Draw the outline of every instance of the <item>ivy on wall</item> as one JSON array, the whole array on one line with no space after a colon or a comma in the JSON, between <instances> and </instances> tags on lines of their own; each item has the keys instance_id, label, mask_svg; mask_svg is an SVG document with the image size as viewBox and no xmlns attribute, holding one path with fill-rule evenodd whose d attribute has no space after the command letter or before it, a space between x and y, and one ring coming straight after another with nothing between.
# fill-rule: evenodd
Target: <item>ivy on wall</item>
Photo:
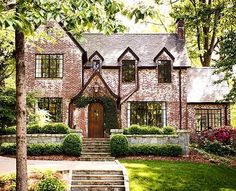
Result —
<instances>
[{"instance_id":1,"label":"ivy on wall","mask_svg":"<svg viewBox=\"0 0 236 191\"><path fill-rule=\"evenodd\" d=\"M79 97L75 102L76 106L79 108L83 108L92 103L100 103L103 105L104 109L104 127L106 132L109 133L110 133L110 129L116 129L118 128L118 124L117 113L116 105L115 101L110 98L106 97Z\"/></svg>"}]
</instances>

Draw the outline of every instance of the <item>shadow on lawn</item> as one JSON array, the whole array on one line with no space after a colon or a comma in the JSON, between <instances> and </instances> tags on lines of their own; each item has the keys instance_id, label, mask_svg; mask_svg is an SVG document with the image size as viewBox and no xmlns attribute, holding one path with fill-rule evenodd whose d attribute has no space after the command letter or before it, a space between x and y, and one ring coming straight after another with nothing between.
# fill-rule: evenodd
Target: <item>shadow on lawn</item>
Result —
<instances>
[{"instance_id":1,"label":"shadow on lawn","mask_svg":"<svg viewBox=\"0 0 236 191\"><path fill-rule=\"evenodd\" d=\"M236 190L236 168L229 168L221 166L183 162L157 161L144 161L140 160L136 161L132 160L124 160L122 161L128 170L130 183L130 187L131 191L158 191L156 190L165 191L221 191L225 190L229 191Z\"/></svg>"}]
</instances>

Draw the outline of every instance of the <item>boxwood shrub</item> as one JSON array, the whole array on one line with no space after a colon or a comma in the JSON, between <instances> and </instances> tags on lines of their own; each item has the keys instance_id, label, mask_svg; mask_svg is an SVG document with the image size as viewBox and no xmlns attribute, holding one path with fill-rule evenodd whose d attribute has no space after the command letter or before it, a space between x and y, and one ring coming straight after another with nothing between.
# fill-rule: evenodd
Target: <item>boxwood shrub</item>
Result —
<instances>
[{"instance_id":1,"label":"boxwood shrub","mask_svg":"<svg viewBox=\"0 0 236 191\"><path fill-rule=\"evenodd\" d=\"M129 155L139 156L140 155L148 155L165 156L170 156L174 157L179 156L182 154L182 149L179 145L169 144L160 145L158 144L142 144L140 145L133 145L129 146Z\"/></svg>"},{"instance_id":2,"label":"boxwood shrub","mask_svg":"<svg viewBox=\"0 0 236 191\"><path fill-rule=\"evenodd\" d=\"M175 128L170 126L167 126L163 128L161 128L153 126L142 126L136 125L132 125L129 127L124 129L123 133L127 135L137 135L154 134L162 134L169 135L176 134Z\"/></svg>"},{"instance_id":3,"label":"boxwood shrub","mask_svg":"<svg viewBox=\"0 0 236 191\"><path fill-rule=\"evenodd\" d=\"M63 191L67 190L66 188L66 184L61 180L56 177L52 177L52 176L50 177L46 177L40 180L37 185L36 190L37 191Z\"/></svg>"},{"instance_id":4,"label":"boxwood shrub","mask_svg":"<svg viewBox=\"0 0 236 191\"><path fill-rule=\"evenodd\" d=\"M27 126L27 134L68 134L70 130L68 126L62 123L50 123L43 126L40 126L36 124L34 125ZM0 135L5 135L16 134L16 127L14 126L10 127L4 128L0 128Z\"/></svg>"},{"instance_id":5,"label":"boxwood shrub","mask_svg":"<svg viewBox=\"0 0 236 191\"><path fill-rule=\"evenodd\" d=\"M49 155L58 155L63 154L62 144L54 143L37 143L33 144L28 144L27 147L27 154L30 156ZM15 155L16 153L16 144L14 143L3 143L0 147L0 151L2 154L9 155Z\"/></svg>"},{"instance_id":6,"label":"boxwood shrub","mask_svg":"<svg viewBox=\"0 0 236 191\"><path fill-rule=\"evenodd\" d=\"M127 154L128 152L128 142L127 137L121 134L117 135L112 136L110 143L111 152L112 156L123 156Z\"/></svg>"},{"instance_id":7,"label":"boxwood shrub","mask_svg":"<svg viewBox=\"0 0 236 191\"><path fill-rule=\"evenodd\" d=\"M63 143L63 149L64 153L70 156L80 156L82 149L82 141L81 137L77 134L76 133L72 133L68 135L67 135L64 140Z\"/></svg>"}]
</instances>

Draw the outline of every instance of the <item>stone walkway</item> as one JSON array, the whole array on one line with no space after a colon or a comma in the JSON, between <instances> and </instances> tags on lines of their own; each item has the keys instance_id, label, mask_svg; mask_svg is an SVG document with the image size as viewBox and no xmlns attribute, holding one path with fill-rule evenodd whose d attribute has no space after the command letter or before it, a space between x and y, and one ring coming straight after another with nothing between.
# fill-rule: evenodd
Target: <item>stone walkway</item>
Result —
<instances>
[{"instance_id":1,"label":"stone walkway","mask_svg":"<svg viewBox=\"0 0 236 191\"><path fill-rule=\"evenodd\" d=\"M121 167L114 161L64 161L57 161L37 160L28 160L28 170L41 169L63 170L121 170ZM11 172L15 172L16 166L16 160L13 158L4 157L0 156L0 174L10 173Z\"/></svg>"}]
</instances>

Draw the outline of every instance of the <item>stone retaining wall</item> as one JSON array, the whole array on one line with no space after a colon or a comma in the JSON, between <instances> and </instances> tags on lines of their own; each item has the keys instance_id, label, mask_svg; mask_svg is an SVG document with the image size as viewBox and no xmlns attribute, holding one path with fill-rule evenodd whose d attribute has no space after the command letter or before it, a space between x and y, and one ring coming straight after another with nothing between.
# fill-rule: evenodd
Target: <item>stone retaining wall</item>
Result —
<instances>
[{"instance_id":1,"label":"stone retaining wall","mask_svg":"<svg viewBox=\"0 0 236 191\"><path fill-rule=\"evenodd\" d=\"M189 139L190 131L186 130L178 130L176 135L126 135L127 139L128 137L129 144L175 144L180 145L183 151L183 155L188 155L189 153ZM111 132L111 136L117 134L121 134L123 133L123 129L112 129Z\"/></svg>"},{"instance_id":2,"label":"stone retaining wall","mask_svg":"<svg viewBox=\"0 0 236 191\"><path fill-rule=\"evenodd\" d=\"M62 143L67 134L27 134L27 142L30 143ZM15 143L16 141L16 135L1 135L0 138L0 144L5 143L3 142L11 143Z\"/></svg>"}]
</instances>

